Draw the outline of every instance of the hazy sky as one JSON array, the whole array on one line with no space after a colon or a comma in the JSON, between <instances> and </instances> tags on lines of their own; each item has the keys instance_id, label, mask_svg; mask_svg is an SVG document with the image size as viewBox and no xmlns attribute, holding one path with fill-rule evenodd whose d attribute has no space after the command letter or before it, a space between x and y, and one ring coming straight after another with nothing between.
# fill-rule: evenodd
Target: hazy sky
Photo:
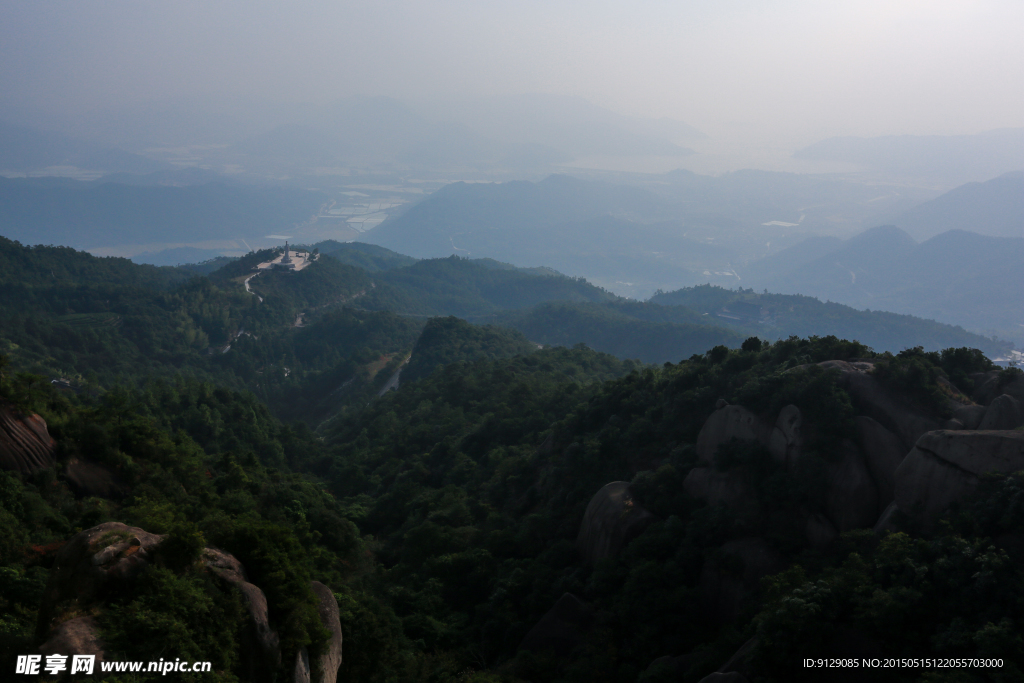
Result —
<instances>
[{"instance_id":1,"label":"hazy sky","mask_svg":"<svg viewBox=\"0 0 1024 683\"><path fill-rule=\"evenodd\" d=\"M1024 1L826 1L650 0L607 2L599 0L431 1L380 0L347 2L201 0L39 2L0 0L0 105L63 113L153 99L242 97L286 101L325 101L352 94L387 95L403 98L539 92L578 95L622 114L680 119L714 135L800 144L835 135L971 133L1024 124Z\"/></svg>"}]
</instances>

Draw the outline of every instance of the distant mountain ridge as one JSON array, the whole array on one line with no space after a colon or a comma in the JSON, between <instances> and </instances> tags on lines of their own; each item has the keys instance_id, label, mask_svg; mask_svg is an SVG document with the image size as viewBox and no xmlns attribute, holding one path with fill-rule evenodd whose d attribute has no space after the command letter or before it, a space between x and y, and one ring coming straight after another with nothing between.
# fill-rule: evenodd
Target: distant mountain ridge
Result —
<instances>
[{"instance_id":1,"label":"distant mountain ridge","mask_svg":"<svg viewBox=\"0 0 1024 683\"><path fill-rule=\"evenodd\" d=\"M871 169L908 177L941 179L956 185L990 178L994 176L1024 168L1024 128L1006 128L973 135L926 136L902 135L867 138L857 137L835 137L818 142L794 152L794 158L848 162L860 164Z\"/></svg>"},{"instance_id":2,"label":"distant mountain ridge","mask_svg":"<svg viewBox=\"0 0 1024 683\"><path fill-rule=\"evenodd\" d=\"M965 184L903 213L894 219L895 223L918 239L926 239L950 230L960 229L995 237L1024 237L1024 170L1004 174L985 182Z\"/></svg>"},{"instance_id":3,"label":"distant mountain ridge","mask_svg":"<svg viewBox=\"0 0 1024 683\"><path fill-rule=\"evenodd\" d=\"M961 230L951 230L919 244L906 232L894 226L883 226L866 231L809 260L798 254L793 258L785 251L774 256L770 268L754 264L739 271L746 286L789 294L803 294L863 309L882 310L914 315L1016 340L1024 340L1024 239L985 236Z\"/></svg>"}]
</instances>

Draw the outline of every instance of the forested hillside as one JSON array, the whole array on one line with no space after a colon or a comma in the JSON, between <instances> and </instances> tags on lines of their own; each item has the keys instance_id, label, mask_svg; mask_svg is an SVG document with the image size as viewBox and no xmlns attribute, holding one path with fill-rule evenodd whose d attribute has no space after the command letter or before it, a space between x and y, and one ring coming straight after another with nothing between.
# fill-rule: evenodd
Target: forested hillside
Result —
<instances>
[{"instance_id":1,"label":"forested hillside","mask_svg":"<svg viewBox=\"0 0 1024 683\"><path fill-rule=\"evenodd\" d=\"M750 330L861 321L860 334L880 320L907 339L942 329L927 322L859 313L809 299L705 287L664 294L647 303L619 299L581 279L460 257L401 264L397 254L349 248L346 259L371 258L371 271L322 254L300 273L253 270L274 251L250 254L202 277L189 268L159 268L5 241L0 368L0 657L89 646L108 657L211 659L214 681L292 681L307 661L312 681L336 666L342 681L699 681L716 670L755 681L832 680L801 668L802 656L1000 657L1007 681L1019 676L1024 657L1015 634L1024 617L1017 497L1023 465L1024 378L966 346L878 354L862 342L824 335L765 340ZM889 680L920 680L919 671L890 671Z\"/></svg>"}]
</instances>

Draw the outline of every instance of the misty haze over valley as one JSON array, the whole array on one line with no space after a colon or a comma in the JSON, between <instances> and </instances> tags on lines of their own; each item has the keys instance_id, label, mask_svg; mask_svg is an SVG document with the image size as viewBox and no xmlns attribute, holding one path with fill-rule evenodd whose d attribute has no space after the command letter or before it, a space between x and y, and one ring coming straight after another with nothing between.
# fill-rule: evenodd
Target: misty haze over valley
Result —
<instances>
[{"instance_id":1,"label":"misty haze over valley","mask_svg":"<svg viewBox=\"0 0 1024 683\"><path fill-rule=\"evenodd\" d=\"M407 2L0 3L0 530L0 598L0 665L28 674L35 657L73 652L121 659L211 661L211 674L180 673L186 681L741 682L808 680L954 681L933 663L880 671L821 671L814 661L999 661L999 680L1019 680L1024 667L1024 523L1018 494L1024 482L1024 9L1020 2L758 3ZM956 681L991 680L977 663Z\"/></svg>"}]
</instances>

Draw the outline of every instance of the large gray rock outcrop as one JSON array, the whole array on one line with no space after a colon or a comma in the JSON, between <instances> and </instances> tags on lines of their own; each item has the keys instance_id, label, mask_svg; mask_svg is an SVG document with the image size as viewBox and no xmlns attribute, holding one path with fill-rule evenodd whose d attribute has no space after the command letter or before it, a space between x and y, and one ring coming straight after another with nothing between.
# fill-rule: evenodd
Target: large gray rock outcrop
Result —
<instances>
[{"instance_id":1,"label":"large gray rock outcrop","mask_svg":"<svg viewBox=\"0 0 1024 683\"><path fill-rule=\"evenodd\" d=\"M976 405L965 405L958 408L953 412L953 419L960 421L963 425L965 429L973 430L978 429L985 416L986 410L986 406Z\"/></svg>"},{"instance_id":2,"label":"large gray rock outcrop","mask_svg":"<svg viewBox=\"0 0 1024 683\"><path fill-rule=\"evenodd\" d=\"M702 427L696 443L696 453L701 462L712 464L718 447L734 439L742 441L756 440L766 444L770 432L758 417L742 406L734 405L724 405L711 414Z\"/></svg>"},{"instance_id":3,"label":"large gray rock outcrop","mask_svg":"<svg viewBox=\"0 0 1024 683\"><path fill-rule=\"evenodd\" d=\"M851 441L844 441L840 446L837 461L829 464L828 473L828 490L825 514L840 533L854 529L872 527L878 518L879 510L879 498L877 490L868 472L864 457L856 446Z\"/></svg>"},{"instance_id":4,"label":"large gray rock outcrop","mask_svg":"<svg viewBox=\"0 0 1024 683\"><path fill-rule=\"evenodd\" d=\"M803 444L802 431L802 415L800 409L794 405L787 405L780 412L773 429L768 439L768 449L774 458L788 469L792 469L800 458Z\"/></svg>"},{"instance_id":5,"label":"large gray rock outcrop","mask_svg":"<svg viewBox=\"0 0 1024 683\"><path fill-rule=\"evenodd\" d=\"M748 683L748 679L740 673L736 671L732 671L727 673L715 672L710 674L704 678L700 679L699 683Z\"/></svg>"},{"instance_id":6,"label":"large gray rock outcrop","mask_svg":"<svg viewBox=\"0 0 1024 683\"><path fill-rule=\"evenodd\" d=\"M336 683L338 671L342 663L342 652L343 638L338 605L331 589L319 582L313 580L311 587L317 599L317 608L321 622L325 628L331 632L331 637L325 650L318 659L318 665L313 668L318 674L317 683Z\"/></svg>"},{"instance_id":7,"label":"large gray rock outcrop","mask_svg":"<svg viewBox=\"0 0 1024 683\"><path fill-rule=\"evenodd\" d=\"M683 483L684 491L692 497L712 505L723 504L735 510L741 510L756 505L756 499L753 492L738 473L718 471L712 467L694 467L687 475Z\"/></svg>"},{"instance_id":8,"label":"large gray rock outcrop","mask_svg":"<svg viewBox=\"0 0 1024 683\"><path fill-rule=\"evenodd\" d=\"M894 500L895 480L895 471L907 453L898 437L873 419L865 416L857 416L854 421L857 444L864 456L865 463L877 490L879 515Z\"/></svg>"},{"instance_id":9,"label":"large gray rock outcrop","mask_svg":"<svg viewBox=\"0 0 1024 683\"><path fill-rule=\"evenodd\" d=\"M29 474L51 467L55 464L54 450L55 442L49 434L45 420L36 414L25 415L16 412L7 406L0 404L0 469Z\"/></svg>"},{"instance_id":10,"label":"large gray rock outcrop","mask_svg":"<svg viewBox=\"0 0 1024 683\"><path fill-rule=\"evenodd\" d=\"M1004 375L1002 370L994 370L983 373L976 373L969 376L974 383L975 387L971 397L976 403L987 406L995 399L1001 395L1006 394L1015 398L1019 401L1024 402L1024 375L1013 378Z\"/></svg>"},{"instance_id":11,"label":"large gray rock outcrop","mask_svg":"<svg viewBox=\"0 0 1024 683\"><path fill-rule=\"evenodd\" d=\"M981 430L1012 430L1024 424L1024 406L1015 398L1008 394L1002 394L994 399L988 407L982 419L977 428Z\"/></svg>"},{"instance_id":12,"label":"large gray rock outcrop","mask_svg":"<svg viewBox=\"0 0 1024 683\"><path fill-rule=\"evenodd\" d=\"M640 535L657 518L633 500L629 482L620 481L607 484L598 491L587 506L577 539L577 547L584 563L591 566L600 560L614 556L633 539Z\"/></svg>"},{"instance_id":13,"label":"large gray rock outcrop","mask_svg":"<svg viewBox=\"0 0 1024 683\"><path fill-rule=\"evenodd\" d=\"M518 649L537 652L550 651L559 656L567 656L582 643L593 624L594 614L592 609L576 596L570 593L565 593L525 636Z\"/></svg>"},{"instance_id":14,"label":"large gray rock outcrop","mask_svg":"<svg viewBox=\"0 0 1024 683\"><path fill-rule=\"evenodd\" d=\"M807 541L812 547L821 548L828 546L838 538L839 534L832 523L823 515L819 513L812 513L807 514L804 526L804 534Z\"/></svg>"},{"instance_id":15,"label":"large gray rock outcrop","mask_svg":"<svg viewBox=\"0 0 1024 683\"><path fill-rule=\"evenodd\" d=\"M278 634L270 625L267 599L262 589L248 581L244 567L233 555L214 548L206 548L203 554L203 562L215 575L234 586L241 593L248 617L245 632L245 648L251 655L246 658L247 679L256 682L270 681L281 661L280 642Z\"/></svg>"},{"instance_id":16,"label":"large gray rock outcrop","mask_svg":"<svg viewBox=\"0 0 1024 683\"><path fill-rule=\"evenodd\" d=\"M47 639L39 648L39 653L44 656L61 654L66 655L74 654L85 655L92 655L96 657L95 670L99 670L98 662L103 661L105 656L104 644L99 634L99 626L94 617L90 616L80 616L62 622L54 627L49 634Z\"/></svg>"},{"instance_id":17,"label":"large gray rock outcrop","mask_svg":"<svg viewBox=\"0 0 1024 683\"><path fill-rule=\"evenodd\" d=\"M44 635L58 622L64 609L84 608L104 595L111 588L121 589L130 583L151 564L153 551L165 537L117 522L108 522L75 534L58 552L45 589L39 612L39 632Z\"/></svg>"},{"instance_id":18,"label":"large gray rock outcrop","mask_svg":"<svg viewBox=\"0 0 1024 683\"><path fill-rule=\"evenodd\" d=\"M924 434L896 470L895 503L900 511L918 524L927 532L934 531L939 516L952 504L972 492L978 484L980 475L988 472L1007 473L1024 470L1024 431L985 431L941 430Z\"/></svg>"},{"instance_id":19,"label":"large gray rock outcrop","mask_svg":"<svg viewBox=\"0 0 1024 683\"><path fill-rule=\"evenodd\" d=\"M841 385L850 395L853 403L858 412L875 420L899 438L906 453L923 433L942 428L941 421L936 417L930 415L911 403L893 395L873 376L868 372L874 365L869 363L849 363L842 361L828 361L818 364L827 369L834 369L840 371Z\"/></svg>"}]
</instances>

